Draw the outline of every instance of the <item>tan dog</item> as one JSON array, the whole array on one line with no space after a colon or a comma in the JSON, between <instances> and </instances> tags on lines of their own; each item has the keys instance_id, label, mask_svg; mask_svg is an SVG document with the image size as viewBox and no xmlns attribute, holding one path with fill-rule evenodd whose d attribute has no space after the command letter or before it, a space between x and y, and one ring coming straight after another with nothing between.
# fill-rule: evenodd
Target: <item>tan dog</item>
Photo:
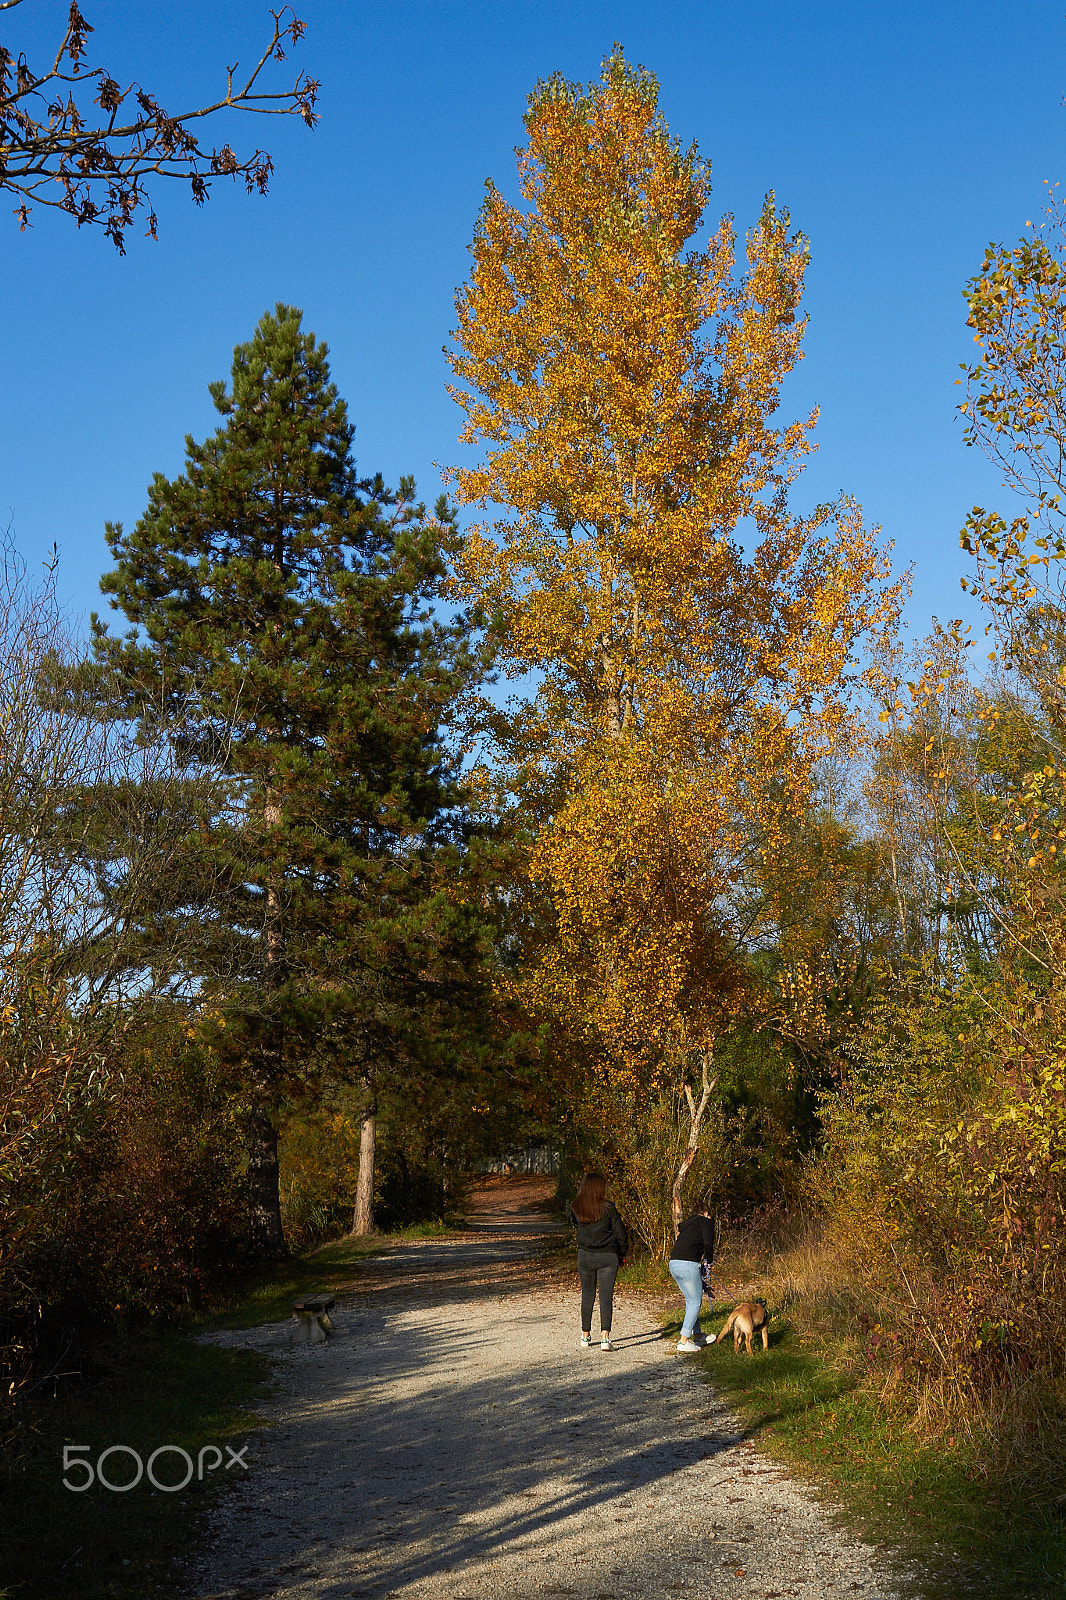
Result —
<instances>
[{"instance_id":1,"label":"tan dog","mask_svg":"<svg viewBox=\"0 0 1066 1600\"><path fill-rule=\"evenodd\" d=\"M760 1331L764 1350L768 1350L768 1316L764 1303L756 1301L739 1303L731 1313L718 1337L720 1343L732 1327L735 1351L739 1353L742 1341L746 1339L747 1351L749 1357L753 1352L752 1347L753 1333Z\"/></svg>"}]
</instances>

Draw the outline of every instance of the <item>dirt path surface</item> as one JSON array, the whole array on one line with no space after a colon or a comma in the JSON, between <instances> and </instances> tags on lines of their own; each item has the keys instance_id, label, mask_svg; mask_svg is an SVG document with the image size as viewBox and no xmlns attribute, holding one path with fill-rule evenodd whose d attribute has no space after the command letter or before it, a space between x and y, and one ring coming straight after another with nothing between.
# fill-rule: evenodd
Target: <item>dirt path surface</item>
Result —
<instances>
[{"instance_id":1,"label":"dirt path surface","mask_svg":"<svg viewBox=\"0 0 1066 1600\"><path fill-rule=\"evenodd\" d=\"M708 1385L660 1337L656 1302L616 1295L614 1352L579 1351L576 1271L547 1270L535 1261L538 1242L550 1227L544 1181L510 1179L477 1190L465 1233L443 1240L404 1244L367 1263L357 1293L338 1304L335 1336L323 1345L288 1348L288 1324L211 1337L277 1353L279 1377L268 1428L253 1438L247 1477L216 1505L196 1559L184 1570L182 1592L198 1600L269 1596L284 1600L450 1600L571 1595L586 1600L799 1596L895 1600L900 1592L874 1551L841 1535L810 1496L755 1450Z\"/></svg>"}]
</instances>

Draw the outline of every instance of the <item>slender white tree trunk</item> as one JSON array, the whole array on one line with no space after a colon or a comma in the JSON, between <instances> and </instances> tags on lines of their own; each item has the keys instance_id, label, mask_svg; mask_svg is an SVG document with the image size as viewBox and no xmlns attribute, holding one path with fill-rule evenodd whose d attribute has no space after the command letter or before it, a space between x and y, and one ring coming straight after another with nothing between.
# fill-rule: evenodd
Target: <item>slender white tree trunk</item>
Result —
<instances>
[{"instance_id":1,"label":"slender white tree trunk","mask_svg":"<svg viewBox=\"0 0 1066 1600\"><path fill-rule=\"evenodd\" d=\"M674 1238L678 1235L683 1217L682 1192L685 1179L698 1151L701 1124L717 1081L716 1076L712 1078L709 1071L714 1051L706 1049L701 1053L702 1091L698 1106L689 1084L684 1085L684 1092L690 1115L690 1130L686 1146L672 1190L672 1211Z\"/></svg>"}]
</instances>

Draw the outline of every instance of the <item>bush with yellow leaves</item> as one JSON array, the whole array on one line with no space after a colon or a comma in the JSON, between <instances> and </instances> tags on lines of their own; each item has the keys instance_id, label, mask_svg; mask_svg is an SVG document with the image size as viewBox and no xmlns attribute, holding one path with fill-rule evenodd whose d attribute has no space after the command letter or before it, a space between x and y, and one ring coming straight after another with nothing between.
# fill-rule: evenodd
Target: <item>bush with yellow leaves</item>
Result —
<instances>
[{"instance_id":1,"label":"bush with yellow leaves","mask_svg":"<svg viewBox=\"0 0 1066 1600\"><path fill-rule=\"evenodd\" d=\"M298 1253L308 1250L328 1239L340 1236L351 1229L355 1204L359 1159L360 1126L358 1116L337 1104L291 1113L285 1118L279 1135L280 1189L282 1215L288 1247Z\"/></svg>"},{"instance_id":2,"label":"bush with yellow leaves","mask_svg":"<svg viewBox=\"0 0 1066 1600\"><path fill-rule=\"evenodd\" d=\"M1019 981L1014 987L975 985L963 996L928 992L916 1001L886 1003L873 1013L856 1045L854 1070L839 1093L825 1101L826 1156L817 1169L817 1186L837 1260L861 1307L870 1363L890 1369L931 1416L986 1415L1019 1385L1043 1387L1044 1404L1066 1403L1066 1020L1055 1002L1037 1000Z\"/></svg>"}]
</instances>

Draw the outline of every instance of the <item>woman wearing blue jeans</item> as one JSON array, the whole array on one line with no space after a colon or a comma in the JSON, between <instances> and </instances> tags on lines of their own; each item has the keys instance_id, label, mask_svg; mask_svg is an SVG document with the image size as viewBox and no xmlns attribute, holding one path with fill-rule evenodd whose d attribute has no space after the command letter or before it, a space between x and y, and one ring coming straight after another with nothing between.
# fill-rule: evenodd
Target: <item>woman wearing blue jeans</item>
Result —
<instances>
[{"instance_id":1,"label":"woman wearing blue jeans","mask_svg":"<svg viewBox=\"0 0 1066 1600\"><path fill-rule=\"evenodd\" d=\"M677 1349L681 1354L699 1350L701 1343L715 1341L713 1333L705 1342L700 1332L699 1317L704 1289L700 1266L702 1260L712 1262L715 1248L715 1227L705 1203L701 1203L698 1209L681 1226L671 1254L669 1270L685 1300L685 1314Z\"/></svg>"}]
</instances>

